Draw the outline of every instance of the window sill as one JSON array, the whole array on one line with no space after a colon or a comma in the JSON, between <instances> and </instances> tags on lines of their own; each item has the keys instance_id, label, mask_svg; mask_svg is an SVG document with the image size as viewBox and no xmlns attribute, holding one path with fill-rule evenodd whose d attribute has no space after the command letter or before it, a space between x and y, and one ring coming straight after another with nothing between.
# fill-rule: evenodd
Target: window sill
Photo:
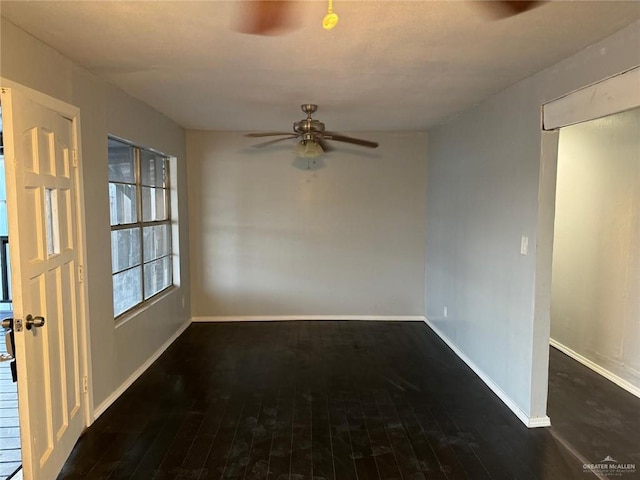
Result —
<instances>
[{"instance_id":1,"label":"window sill","mask_svg":"<svg viewBox=\"0 0 640 480\"><path fill-rule=\"evenodd\" d=\"M117 329L129 322L136 319L145 311L153 307L158 303L163 301L178 292L179 286L173 285L145 302L135 307L131 310L115 320L115 329Z\"/></svg>"}]
</instances>

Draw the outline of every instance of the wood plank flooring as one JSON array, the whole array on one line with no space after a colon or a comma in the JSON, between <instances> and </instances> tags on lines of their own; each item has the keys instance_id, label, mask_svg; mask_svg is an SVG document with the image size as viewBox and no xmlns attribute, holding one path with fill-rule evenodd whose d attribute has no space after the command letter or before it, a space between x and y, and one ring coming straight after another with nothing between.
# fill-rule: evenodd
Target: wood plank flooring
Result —
<instances>
[{"instance_id":1,"label":"wood plank flooring","mask_svg":"<svg viewBox=\"0 0 640 480\"><path fill-rule=\"evenodd\" d=\"M20 467L21 463L21 455L19 431L19 424L17 398L17 384L12 381L9 361L0 361L0 479L6 479ZM5 330L0 327L0 354L7 354L4 335ZM0 314L0 318L4 318L11 315L9 311L9 315Z\"/></svg>"},{"instance_id":2,"label":"wood plank flooring","mask_svg":"<svg viewBox=\"0 0 640 480\"><path fill-rule=\"evenodd\" d=\"M556 351L552 356L562 367L551 375L550 414L572 413L563 405L586 400L586 417L545 429L527 429L466 365L422 322L298 322L194 324L83 434L58 478L63 479L183 479L309 480L530 479L574 479L596 478L583 472L583 457L596 462L605 454L624 462L637 458L638 402L628 402L634 410L604 406L612 391L589 391L596 383L581 385ZM588 423L591 397L601 409L602 421L612 412L620 415L615 426L599 420L593 431L585 430L580 421ZM562 389L571 381L567 399L552 392ZM595 432L609 440L594 444ZM630 415L633 423L626 427Z\"/></svg>"},{"instance_id":3,"label":"wood plank flooring","mask_svg":"<svg viewBox=\"0 0 640 480\"><path fill-rule=\"evenodd\" d=\"M569 444L570 448L579 453L589 463L597 463L609 456L621 463L631 463L637 466L636 476L622 474L622 478L640 478L640 399L591 370L583 366L554 348L550 348L549 400L548 406L556 438Z\"/></svg>"}]
</instances>

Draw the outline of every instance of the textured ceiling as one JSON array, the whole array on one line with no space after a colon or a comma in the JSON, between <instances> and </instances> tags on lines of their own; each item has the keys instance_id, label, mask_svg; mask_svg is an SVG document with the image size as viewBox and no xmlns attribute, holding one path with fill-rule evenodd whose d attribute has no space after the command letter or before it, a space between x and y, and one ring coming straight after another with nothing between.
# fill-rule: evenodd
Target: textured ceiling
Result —
<instances>
[{"instance_id":1,"label":"textured ceiling","mask_svg":"<svg viewBox=\"0 0 640 480\"><path fill-rule=\"evenodd\" d=\"M302 103L319 103L317 118L325 122L330 130L423 130L446 119L527 76L566 57L640 18L640 2L554 1L512 18L497 19L479 2L441 1L333 1L341 20L333 31L324 31L320 25L327 7L325 2L305 1L295 4L294 16L300 24L299 29L281 36L257 36L238 33L236 27L243 8L242 2L194 1L65 1L0 1L1 15L114 85L154 107L187 128L225 130L289 130L293 121L304 117L298 106Z\"/></svg>"}]
</instances>

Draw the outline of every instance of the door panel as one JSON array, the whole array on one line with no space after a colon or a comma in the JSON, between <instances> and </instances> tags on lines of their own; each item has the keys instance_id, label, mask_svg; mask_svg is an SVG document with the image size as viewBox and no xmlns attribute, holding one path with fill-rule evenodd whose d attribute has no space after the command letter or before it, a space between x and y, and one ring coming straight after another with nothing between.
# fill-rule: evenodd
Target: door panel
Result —
<instances>
[{"instance_id":1,"label":"door panel","mask_svg":"<svg viewBox=\"0 0 640 480\"><path fill-rule=\"evenodd\" d=\"M48 480L56 477L84 427L82 381L79 365L78 302L79 296L76 209L77 172L71 161L74 137L72 121L13 90L2 89L2 100L6 163L9 228L12 246L11 250L12 280L15 318L25 322L28 315L45 317L45 324L41 327L16 331L16 353L18 373L18 391L24 474L26 480Z\"/></svg>"}]
</instances>

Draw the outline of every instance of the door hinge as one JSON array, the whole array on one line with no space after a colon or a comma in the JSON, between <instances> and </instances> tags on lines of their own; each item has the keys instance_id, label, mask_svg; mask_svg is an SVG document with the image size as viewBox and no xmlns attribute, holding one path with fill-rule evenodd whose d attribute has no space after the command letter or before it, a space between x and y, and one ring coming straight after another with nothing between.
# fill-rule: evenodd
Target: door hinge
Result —
<instances>
[{"instance_id":1,"label":"door hinge","mask_svg":"<svg viewBox=\"0 0 640 480\"><path fill-rule=\"evenodd\" d=\"M78 282L80 283L84 282L84 270L83 265L79 265L78 268Z\"/></svg>"},{"instance_id":2,"label":"door hinge","mask_svg":"<svg viewBox=\"0 0 640 480\"><path fill-rule=\"evenodd\" d=\"M82 389L83 393L88 393L88 378L86 375L82 377Z\"/></svg>"},{"instance_id":3,"label":"door hinge","mask_svg":"<svg viewBox=\"0 0 640 480\"><path fill-rule=\"evenodd\" d=\"M73 149L72 152L72 165L73 167L77 167L78 165L78 151L75 149Z\"/></svg>"}]
</instances>

